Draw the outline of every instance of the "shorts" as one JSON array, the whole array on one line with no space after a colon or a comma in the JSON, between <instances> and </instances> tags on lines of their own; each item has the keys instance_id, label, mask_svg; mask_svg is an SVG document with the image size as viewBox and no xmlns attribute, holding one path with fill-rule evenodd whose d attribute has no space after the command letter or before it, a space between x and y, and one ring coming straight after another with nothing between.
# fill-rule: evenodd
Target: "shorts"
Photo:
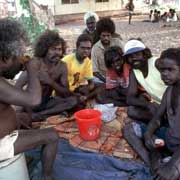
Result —
<instances>
[{"instance_id":1,"label":"shorts","mask_svg":"<svg viewBox=\"0 0 180 180\"><path fill-rule=\"evenodd\" d=\"M143 138L144 134L145 133L147 129L147 125L143 123L135 122L133 122L133 128L136 135L137 136L140 138ZM159 128L158 130L156 130L154 134L159 138L165 140L166 142L166 137L167 127L163 127Z\"/></svg>"},{"instance_id":2,"label":"shorts","mask_svg":"<svg viewBox=\"0 0 180 180\"><path fill-rule=\"evenodd\" d=\"M133 13L133 11L129 11L129 15L132 15Z\"/></svg>"},{"instance_id":3,"label":"shorts","mask_svg":"<svg viewBox=\"0 0 180 180\"><path fill-rule=\"evenodd\" d=\"M5 159L13 158L14 156L14 142L17 140L18 136L18 131L13 131L11 134L7 135L4 137L0 139L0 161L7 160Z\"/></svg>"}]
</instances>

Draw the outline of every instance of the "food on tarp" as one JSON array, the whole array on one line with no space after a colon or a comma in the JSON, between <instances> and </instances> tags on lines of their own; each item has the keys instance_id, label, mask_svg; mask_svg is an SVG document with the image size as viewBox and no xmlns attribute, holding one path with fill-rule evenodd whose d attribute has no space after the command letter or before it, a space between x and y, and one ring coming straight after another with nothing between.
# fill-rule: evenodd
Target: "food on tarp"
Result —
<instances>
[{"instance_id":1,"label":"food on tarp","mask_svg":"<svg viewBox=\"0 0 180 180\"><path fill-rule=\"evenodd\" d=\"M155 143L154 141L156 147L159 148L159 147L163 147L165 144L164 140L162 139L155 139Z\"/></svg>"}]
</instances>

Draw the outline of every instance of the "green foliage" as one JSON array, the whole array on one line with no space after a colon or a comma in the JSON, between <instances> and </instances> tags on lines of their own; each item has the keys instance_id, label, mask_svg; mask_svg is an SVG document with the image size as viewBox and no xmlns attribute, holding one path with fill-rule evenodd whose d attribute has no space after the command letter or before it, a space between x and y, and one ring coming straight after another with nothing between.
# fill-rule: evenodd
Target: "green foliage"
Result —
<instances>
[{"instance_id":1,"label":"green foliage","mask_svg":"<svg viewBox=\"0 0 180 180\"><path fill-rule=\"evenodd\" d=\"M20 4L24 10L25 9L28 10L30 13L30 9L28 0L20 0Z\"/></svg>"},{"instance_id":2,"label":"green foliage","mask_svg":"<svg viewBox=\"0 0 180 180\"><path fill-rule=\"evenodd\" d=\"M30 8L28 0L20 0L20 5L21 5L23 10L26 10L28 15L22 14L20 18L19 18L22 23L26 29L28 33L29 38L31 43L47 28L44 24L40 24L36 18L34 17L33 16L30 10Z\"/></svg>"}]
</instances>

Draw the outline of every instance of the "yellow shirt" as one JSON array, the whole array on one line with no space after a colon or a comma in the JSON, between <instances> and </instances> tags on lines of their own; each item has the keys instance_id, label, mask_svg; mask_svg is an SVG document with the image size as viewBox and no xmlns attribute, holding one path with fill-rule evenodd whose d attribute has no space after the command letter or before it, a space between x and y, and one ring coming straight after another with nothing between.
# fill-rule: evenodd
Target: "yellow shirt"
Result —
<instances>
[{"instance_id":1,"label":"yellow shirt","mask_svg":"<svg viewBox=\"0 0 180 180\"><path fill-rule=\"evenodd\" d=\"M82 83L86 80L94 78L93 77L92 64L90 59L88 57L84 59L84 61L83 63L79 63L77 59L75 54L73 54L65 56L62 60L63 61L66 63L68 72L68 78L70 91L74 91L77 87L79 87L81 83Z\"/></svg>"}]
</instances>

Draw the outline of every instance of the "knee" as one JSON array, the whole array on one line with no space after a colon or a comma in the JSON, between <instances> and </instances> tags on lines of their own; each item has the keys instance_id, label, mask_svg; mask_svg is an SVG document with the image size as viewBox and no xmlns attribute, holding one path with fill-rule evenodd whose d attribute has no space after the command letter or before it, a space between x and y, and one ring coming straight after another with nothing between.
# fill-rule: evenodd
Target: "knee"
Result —
<instances>
[{"instance_id":1,"label":"knee","mask_svg":"<svg viewBox=\"0 0 180 180\"><path fill-rule=\"evenodd\" d=\"M127 139L130 137L135 135L133 127L133 123L129 123L125 125L122 131L123 133L124 138Z\"/></svg>"}]
</instances>

